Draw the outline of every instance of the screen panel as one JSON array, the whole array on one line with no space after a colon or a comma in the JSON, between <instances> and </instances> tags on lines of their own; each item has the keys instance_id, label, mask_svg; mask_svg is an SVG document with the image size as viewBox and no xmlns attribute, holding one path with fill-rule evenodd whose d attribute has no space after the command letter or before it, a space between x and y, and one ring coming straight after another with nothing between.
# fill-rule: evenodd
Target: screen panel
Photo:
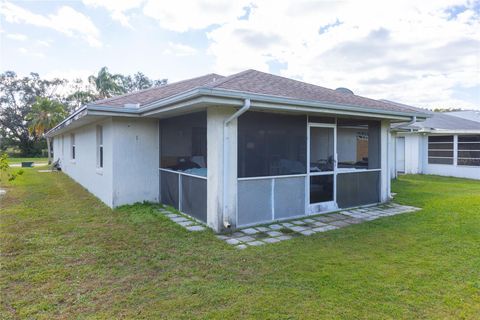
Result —
<instances>
[{"instance_id":1,"label":"screen panel","mask_svg":"<svg viewBox=\"0 0 480 320\"><path fill-rule=\"evenodd\" d=\"M179 187L178 174L170 172L160 171L160 179L161 199L161 203L166 204L164 205L169 205L179 210L179 193L178 195Z\"/></svg>"},{"instance_id":2,"label":"screen panel","mask_svg":"<svg viewBox=\"0 0 480 320\"><path fill-rule=\"evenodd\" d=\"M376 203L380 202L380 171L368 171L364 172L342 173L337 175L337 203L340 208L346 208L370 204Z\"/></svg>"},{"instance_id":3,"label":"screen panel","mask_svg":"<svg viewBox=\"0 0 480 320\"><path fill-rule=\"evenodd\" d=\"M333 174L329 175L310 176L310 204L332 201L334 200L334 194L333 190L334 186L334 178Z\"/></svg>"},{"instance_id":4,"label":"screen panel","mask_svg":"<svg viewBox=\"0 0 480 320\"><path fill-rule=\"evenodd\" d=\"M307 138L307 129L306 116L287 115L268 113L250 111L238 118L238 177L253 177L298 174L302 174L306 173Z\"/></svg>"},{"instance_id":5,"label":"screen panel","mask_svg":"<svg viewBox=\"0 0 480 320\"><path fill-rule=\"evenodd\" d=\"M181 177L182 181L181 186L181 211L184 213L194 217L203 222L207 223L207 180L205 179L182 175Z\"/></svg>"},{"instance_id":6,"label":"screen panel","mask_svg":"<svg viewBox=\"0 0 480 320\"><path fill-rule=\"evenodd\" d=\"M380 147L381 125L380 121L375 121L343 118L339 118L337 122L337 144L338 168L361 169L379 169L381 156L380 153Z\"/></svg>"},{"instance_id":7,"label":"screen panel","mask_svg":"<svg viewBox=\"0 0 480 320\"><path fill-rule=\"evenodd\" d=\"M237 210L238 218L238 226L263 222L272 220L272 194L271 179L263 179L261 180L242 180L238 181L238 188L237 192L238 196L238 206Z\"/></svg>"},{"instance_id":8,"label":"screen panel","mask_svg":"<svg viewBox=\"0 0 480 320\"><path fill-rule=\"evenodd\" d=\"M305 181L306 177L293 177L291 178L281 178L275 179L274 190L274 211L275 219L279 219L302 215L305 215Z\"/></svg>"}]
</instances>

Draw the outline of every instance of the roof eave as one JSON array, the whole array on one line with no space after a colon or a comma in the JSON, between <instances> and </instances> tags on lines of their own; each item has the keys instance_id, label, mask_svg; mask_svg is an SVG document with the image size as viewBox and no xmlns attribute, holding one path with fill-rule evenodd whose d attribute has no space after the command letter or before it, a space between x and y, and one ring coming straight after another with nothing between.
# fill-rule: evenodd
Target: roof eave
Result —
<instances>
[{"instance_id":1,"label":"roof eave","mask_svg":"<svg viewBox=\"0 0 480 320\"><path fill-rule=\"evenodd\" d=\"M330 112L335 113L342 112L366 115L369 116L382 116L386 118L397 120L403 120L415 117L420 120L424 120L431 115L426 113L393 111L369 108L358 106L331 103L308 100L302 100L276 96L257 94L246 92L204 87L200 87L183 92L180 94L146 104L137 109L113 106L94 104L88 104L76 111L51 130L46 133L47 136L51 136L60 128L66 127L80 115L84 116L89 115L122 116L137 117L148 116L155 112L165 112L171 110L168 106L175 107L178 103L180 107L184 108L190 106L186 102L203 96L223 99L221 100L227 105L230 99L232 105L240 105L242 100L248 98L252 100L252 106L271 110L294 111L316 112L323 113Z\"/></svg>"}]
</instances>

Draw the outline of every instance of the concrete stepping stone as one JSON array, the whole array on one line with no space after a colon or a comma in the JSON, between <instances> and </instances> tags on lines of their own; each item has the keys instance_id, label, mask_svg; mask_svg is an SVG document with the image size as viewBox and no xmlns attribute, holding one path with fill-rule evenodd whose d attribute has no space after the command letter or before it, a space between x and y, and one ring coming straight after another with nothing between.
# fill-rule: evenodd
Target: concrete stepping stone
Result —
<instances>
[{"instance_id":1,"label":"concrete stepping stone","mask_svg":"<svg viewBox=\"0 0 480 320\"><path fill-rule=\"evenodd\" d=\"M253 228L249 228L245 229L243 229L240 231L246 234L250 234L249 235L258 233L259 231Z\"/></svg>"},{"instance_id":2,"label":"concrete stepping stone","mask_svg":"<svg viewBox=\"0 0 480 320\"><path fill-rule=\"evenodd\" d=\"M187 230L192 231L201 231L205 230L205 227L198 225L193 225L195 226L190 226L186 227Z\"/></svg>"},{"instance_id":3,"label":"concrete stepping stone","mask_svg":"<svg viewBox=\"0 0 480 320\"><path fill-rule=\"evenodd\" d=\"M303 231L308 229L308 228L301 226L293 226L288 228L290 229L297 232Z\"/></svg>"},{"instance_id":4,"label":"concrete stepping stone","mask_svg":"<svg viewBox=\"0 0 480 320\"><path fill-rule=\"evenodd\" d=\"M350 224L344 221L333 221L328 224L339 227L345 227L350 225Z\"/></svg>"},{"instance_id":5,"label":"concrete stepping stone","mask_svg":"<svg viewBox=\"0 0 480 320\"><path fill-rule=\"evenodd\" d=\"M300 231L300 233L307 236L311 235L315 233L313 230L314 229L310 229L308 230Z\"/></svg>"},{"instance_id":6,"label":"concrete stepping stone","mask_svg":"<svg viewBox=\"0 0 480 320\"><path fill-rule=\"evenodd\" d=\"M242 243L237 239L233 238L229 238L231 239L224 240L229 244L234 245Z\"/></svg>"},{"instance_id":7,"label":"concrete stepping stone","mask_svg":"<svg viewBox=\"0 0 480 320\"><path fill-rule=\"evenodd\" d=\"M275 237L283 235L283 233L282 232L274 231L268 231L266 232L269 236L274 237Z\"/></svg>"},{"instance_id":8,"label":"concrete stepping stone","mask_svg":"<svg viewBox=\"0 0 480 320\"><path fill-rule=\"evenodd\" d=\"M255 240L253 237L249 236L244 236L242 237L236 239L242 242L246 242L253 241Z\"/></svg>"},{"instance_id":9,"label":"concrete stepping stone","mask_svg":"<svg viewBox=\"0 0 480 320\"><path fill-rule=\"evenodd\" d=\"M269 228L273 230L278 230L283 228L283 226L278 224L272 224L274 225L270 225Z\"/></svg>"}]
</instances>

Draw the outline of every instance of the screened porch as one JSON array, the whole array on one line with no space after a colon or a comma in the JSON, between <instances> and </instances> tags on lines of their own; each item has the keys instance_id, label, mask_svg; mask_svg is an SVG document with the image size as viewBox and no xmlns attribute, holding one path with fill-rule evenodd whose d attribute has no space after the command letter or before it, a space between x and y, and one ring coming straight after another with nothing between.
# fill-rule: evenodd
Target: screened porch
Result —
<instances>
[{"instance_id":1,"label":"screened porch","mask_svg":"<svg viewBox=\"0 0 480 320\"><path fill-rule=\"evenodd\" d=\"M338 209L376 203L380 202L380 142L381 128L380 121L329 117L318 117L303 115L291 115L256 112L248 112L238 119L238 184L237 207L237 226L247 226L275 220L289 219L306 215L332 211Z\"/></svg>"},{"instance_id":2,"label":"screened porch","mask_svg":"<svg viewBox=\"0 0 480 320\"><path fill-rule=\"evenodd\" d=\"M160 198L162 203L170 206L203 222L207 223L207 131L206 112L199 112L160 120L159 130L160 138Z\"/></svg>"}]
</instances>

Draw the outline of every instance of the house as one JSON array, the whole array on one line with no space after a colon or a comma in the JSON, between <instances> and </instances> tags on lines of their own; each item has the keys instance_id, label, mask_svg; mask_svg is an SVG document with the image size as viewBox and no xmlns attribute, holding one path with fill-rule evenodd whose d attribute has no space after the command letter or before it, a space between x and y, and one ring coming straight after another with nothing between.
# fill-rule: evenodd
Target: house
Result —
<instances>
[{"instance_id":1,"label":"house","mask_svg":"<svg viewBox=\"0 0 480 320\"><path fill-rule=\"evenodd\" d=\"M91 103L78 110L49 132L48 136L53 138L54 159L60 159L63 171L111 207L142 201L162 202L206 223L216 231L319 213L388 201L390 194L390 180L388 166L389 130L392 123L424 119L427 115L414 108L361 97L344 88L333 90L302 82L253 70L248 70L227 77L211 74L154 88Z\"/></svg>"},{"instance_id":2,"label":"house","mask_svg":"<svg viewBox=\"0 0 480 320\"><path fill-rule=\"evenodd\" d=\"M392 167L391 173L394 178L398 173L421 174L431 174L476 179L480 179L480 123L443 113L433 113L433 116L422 122L393 125L392 132L396 160Z\"/></svg>"}]
</instances>

